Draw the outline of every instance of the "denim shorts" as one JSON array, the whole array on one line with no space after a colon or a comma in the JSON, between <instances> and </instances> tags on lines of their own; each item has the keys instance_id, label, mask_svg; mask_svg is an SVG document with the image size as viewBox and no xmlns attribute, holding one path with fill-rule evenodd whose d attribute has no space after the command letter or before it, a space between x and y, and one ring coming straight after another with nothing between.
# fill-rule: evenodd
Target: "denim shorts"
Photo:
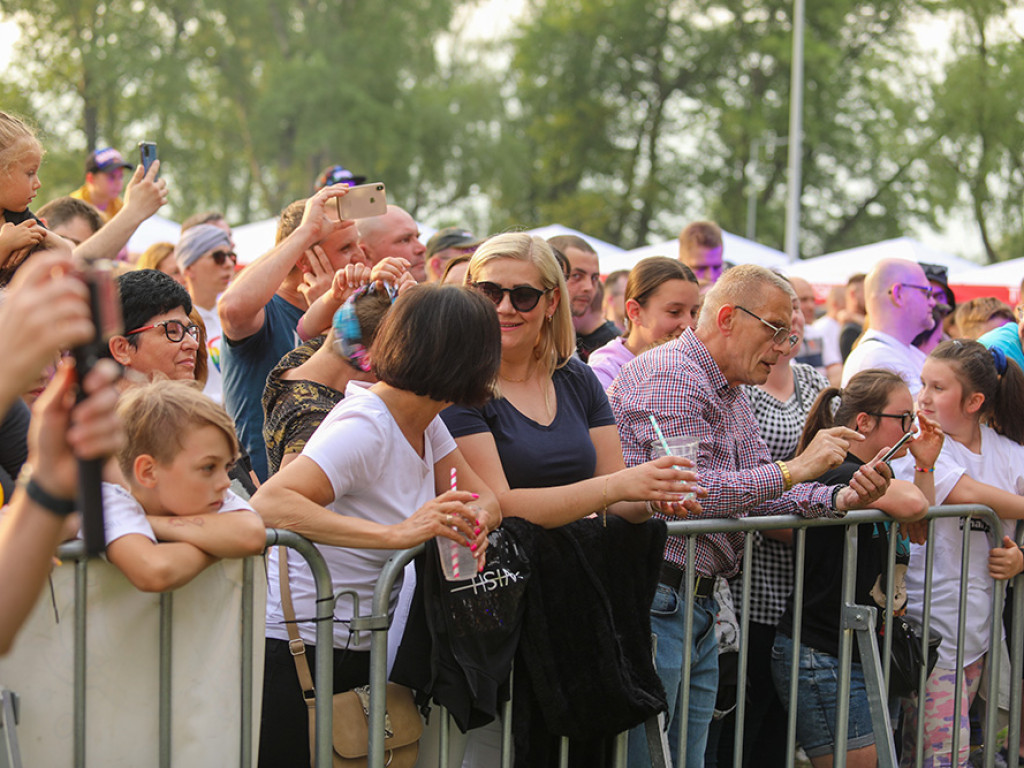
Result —
<instances>
[{"instance_id":1,"label":"denim shorts","mask_svg":"<svg viewBox=\"0 0 1024 768\"><path fill-rule=\"evenodd\" d=\"M834 753L839 671L839 658L803 645L800 649L799 663L796 738L810 758ZM850 701L847 751L866 747L875 743L870 711L862 668L859 663L851 663ZM789 682L793 644L792 638L777 632L772 650L772 677L783 706L789 707Z\"/></svg>"}]
</instances>

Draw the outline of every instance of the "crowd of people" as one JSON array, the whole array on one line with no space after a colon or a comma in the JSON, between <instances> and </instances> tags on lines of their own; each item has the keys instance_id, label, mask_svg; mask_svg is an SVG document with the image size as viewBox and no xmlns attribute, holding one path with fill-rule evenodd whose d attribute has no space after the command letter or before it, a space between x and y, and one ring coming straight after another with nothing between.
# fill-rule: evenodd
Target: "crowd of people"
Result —
<instances>
[{"instance_id":1,"label":"crowd of people","mask_svg":"<svg viewBox=\"0 0 1024 768\"><path fill-rule=\"evenodd\" d=\"M816 768L830 765L835 752L843 529L832 525L808 530L799 656L794 658L792 533L753 534L749 601L741 600L742 533L696 536L692 615L686 615L686 541L665 534L664 520L777 514L841 518L850 509L881 508L894 523L858 531L857 603L885 607L884 571L890 536L900 538L899 612L921 619L926 546L936 547L930 623L944 639L923 697L902 698L903 764L963 765L970 745L969 711L987 653L991 586L1024 570L1024 556L1013 540L1013 521L1024 518L1024 314L990 297L957 304L942 268L889 258L831 291L820 313L811 284L754 265L729 265L716 224L696 221L680 233L678 254L651 257L602 279L597 253L583 238L506 233L482 238L458 226L439 230L424 246L414 217L393 203L380 215L354 221L339 218L337 201L365 179L338 165L324 169L311 194L282 210L275 243L261 258L239 270L230 227L220 212L203 211L184 221L179 242L156 244L133 260L125 252L131 233L167 201L158 163L134 169L113 147L89 153L83 187L32 212L44 149L26 122L0 111L0 345L8 369L0 384L0 574L0 650L6 652L44 585L56 545L81 534L77 500L80 461L101 460L106 557L139 590L159 592L180 587L217 560L262 554L268 527L292 530L313 541L327 562L335 591L351 590L365 606L391 553L438 540L469 549L476 574L521 549L532 573L522 609L488 605L503 616L501 642L537 646L539 634L573 630L578 615L554 596L601 608L641 640L621 654L621 670L593 675L596 688L568 703L574 734L629 728L629 765L651 765L646 719L663 711L673 765L727 765L741 748L746 766L784 763L787 709L797 708L797 739ZM308 714L294 656L314 660L316 593L311 569L274 548L267 552L268 592L259 764L265 767L310 765ZM434 625L430 601L451 601L422 560L391 592L393 646L422 643L421 620L434 643L479 630L480 642L459 645L459 662L486 666L497 654L488 629ZM927 543L921 521L930 505L986 503L1005 521L1001 547L989 551L986 523L972 521L968 616L961 675L956 668L962 519L940 519ZM540 690L560 675L587 675L570 659L551 675L537 652L522 655L515 700L543 715L515 739L517 764L530 765L559 726ZM447 702L459 673L441 664L431 692L452 711L488 712L455 744L449 765L496 765L495 689ZM721 627L748 611L747 722L742 746L721 711ZM369 682L369 653L351 628L352 602L335 605L333 686L336 694ZM863 670L854 654L847 762L858 767L878 762ZM658 453L667 436L698 438L697 461ZM567 571L588 572L607 568L567 595ZM580 717L594 702L612 702L610 719ZM880 457L908 432L915 435L889 464ZM604 637L587 637L579 654L606 652ZM689 657L688 709L681 708L681 671ZM117 327L99 319L105 302L120 313ZM502 681L513 653L487 671ZM436 764L435 750L424 748L419 764ZM917 721L924 721L925 743L914 743ZM677 755L678 733L685 718L687 740ZM798 700L788 700L792 674L798 679Z\"/></svg>"}]
</instances>

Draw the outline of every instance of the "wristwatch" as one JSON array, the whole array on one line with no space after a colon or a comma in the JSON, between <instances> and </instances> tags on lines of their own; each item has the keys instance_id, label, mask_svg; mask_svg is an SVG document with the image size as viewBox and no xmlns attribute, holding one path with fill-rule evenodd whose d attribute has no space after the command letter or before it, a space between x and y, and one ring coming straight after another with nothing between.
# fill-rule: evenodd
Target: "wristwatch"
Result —
<instances>
[{"instance_id":1,"label":"wristwatch","mask_svg":"<svg viewBox=\"0 0 1024 768\"><path fill-rule=\"evenodd\" d=\"M835 517L840 518L845 517L848 511L844 509L842 510L838 508L838 498L841 491L849 486L846 485L839 485L834 488L832 493L831 502L832 509L837 513Z\"/></svg>"}]
</instances>

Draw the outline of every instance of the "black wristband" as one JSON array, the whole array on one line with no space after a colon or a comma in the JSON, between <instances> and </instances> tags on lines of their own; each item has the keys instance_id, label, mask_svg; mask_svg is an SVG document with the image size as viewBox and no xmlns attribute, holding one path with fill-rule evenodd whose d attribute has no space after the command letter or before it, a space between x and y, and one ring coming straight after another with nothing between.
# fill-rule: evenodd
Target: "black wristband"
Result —
<instances>
[{"instance_id":1,"label":"black wristband","mask_svg":"<svg viewBox=\"0 0 1024 768\"><path fill-rule=\"evenodd\" d=\"M843 489L849 486L844 485L840 485L835 487L832 494L831 503L832 507L837 513L836 517L845 517L847 510L840 510L838 507L838 498Z\"/></svg>"},{"instance_id":2,"label":"black wristband","mask_svg":"<svg viewBox=\"0 0 1024 768\"><path fill-rule=\"evenodd\" d=\"M29 498L35 503L58 517L66 517L77 510L77 500L62 499L54 496L44 489L36 482L35 478L30 476L27 481L20 483Z\"/></svg>"}]
</instances>

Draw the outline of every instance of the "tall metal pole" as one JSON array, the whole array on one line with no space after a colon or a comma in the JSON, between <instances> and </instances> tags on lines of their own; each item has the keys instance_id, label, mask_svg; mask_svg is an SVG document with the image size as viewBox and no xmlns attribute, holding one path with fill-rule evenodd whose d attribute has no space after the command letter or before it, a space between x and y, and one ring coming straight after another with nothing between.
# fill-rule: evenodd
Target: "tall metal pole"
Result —
<instances>
[{"instance_id":1,"label":"tall metal pole","mask_svg":"<svg viewBox=\"0 0 1024 768\"><path fill-rule=\"evenodd\" d=\"M805 9L805 0L794 0L794 5L790 105L788 171L785 240L785 250L791 261L799 259L800 210L802 139L803 75L803 45Z\"/></svg>"}]
</instances>

